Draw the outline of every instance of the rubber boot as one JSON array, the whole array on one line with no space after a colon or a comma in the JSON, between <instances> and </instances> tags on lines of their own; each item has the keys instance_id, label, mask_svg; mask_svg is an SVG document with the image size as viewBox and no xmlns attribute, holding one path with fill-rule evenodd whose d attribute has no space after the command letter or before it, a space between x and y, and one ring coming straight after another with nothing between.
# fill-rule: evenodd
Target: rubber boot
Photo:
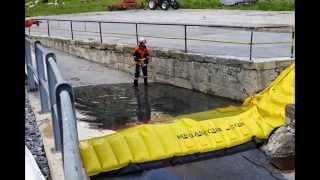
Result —
<instances>
[{"instance_id":1,"label":"rubber boot","mask_svg":"<svg viewBox=\"0 0 320 180\"><path fill-rule=\"evenodd\" d=\"M134 80L134 82L133 87L137 88L138 86L138 80Z\"/></svg>"},{"instance_id":2,"label":"rubber boot","mask_svg":"<svg viewBox=\"0 0 320 180\"><path fill-rule=\"evenodd\" d=\"M147 86L148 86L148 79L146 78L144 78L144 85Z\"/></svg>"}]
</instances>

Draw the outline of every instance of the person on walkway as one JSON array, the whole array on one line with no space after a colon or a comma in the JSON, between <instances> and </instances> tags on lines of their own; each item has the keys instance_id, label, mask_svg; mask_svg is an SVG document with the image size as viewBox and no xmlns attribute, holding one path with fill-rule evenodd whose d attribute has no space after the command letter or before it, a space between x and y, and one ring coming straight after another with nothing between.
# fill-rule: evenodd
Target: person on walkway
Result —
<instances>
[{"instance_id":1,"label":"person on walkway","mask_svg":"<svg viewBox=\"0 0 320 180\"><path fill-rule=\"evenodd\" d=\"M138 47L137 47L134 49L133 58L136 64L135 66L134 83L134 87L138 87L138 81L140 74L140 68L141 68L143 73L144 79L144 85L147 86L148 84L148 80L147 73L148 75L147 66L149 62L149 50L146 46L146 41L144 38L140 38L138 42Z\"/></svg>"}]
</instances>

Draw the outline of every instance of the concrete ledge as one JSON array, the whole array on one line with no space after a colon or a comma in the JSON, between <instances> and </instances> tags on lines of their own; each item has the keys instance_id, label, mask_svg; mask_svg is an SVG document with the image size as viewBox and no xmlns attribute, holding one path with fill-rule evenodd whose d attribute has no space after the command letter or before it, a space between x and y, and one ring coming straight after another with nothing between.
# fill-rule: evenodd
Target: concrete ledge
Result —
<instances>
[{"instance_id":1,"label":"concrete ledge","mask_svg":"<svg viewBox=\"0 0 320 180\"><path fill-rule=\"evenodd\" d=\"M152 60L149 65L149 76L153 81L171 84L177 86L194 90L209 94L230 98L236 100L242 100L248 96L253 95L262 90L266 87L278 76L280 72L290 64L294 62L294 59L288 58L279 58L259 59L258 62L250 62L246 59L229 56L213 56L191 53L187 53L159 48L152 49ZM108 67L126 72L132 74L134 70L133 67L129 68L128 66L133 63L132 56L132 46L125 45L103 44L96 42L73 40L61 38L50 38L42 36L32 36L32 39L41 41L43 45L63 51L75 56L83 58L94 62L101 63Z\"/></svg>"},{"instance_id":2,"label":"concrete ledge","mask_svg":"<svg viewBox=\"0 0 320 180\"><path fill-rule=\"evenodd\" d=\"M39 94L36 92L27 92L26 94L29 98L32 109L35 115L37 124L39 128L43 141L45 151L47 158L50 171L51 180L64 180L64 176L62 160L62 155L60 152L56 152L54 149L54 141L52 127L51 118L51 114L49 113L41 113L41 108Z\"/></svg>"}]
</instances>

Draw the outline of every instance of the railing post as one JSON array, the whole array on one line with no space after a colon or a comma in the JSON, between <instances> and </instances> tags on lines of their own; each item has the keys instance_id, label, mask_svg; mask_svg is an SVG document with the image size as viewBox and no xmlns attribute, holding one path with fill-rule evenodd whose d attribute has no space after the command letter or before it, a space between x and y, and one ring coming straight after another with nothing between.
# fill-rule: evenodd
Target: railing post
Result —
<instances>
[{"instance_id":1,"label":"railing post","mask_svg":"<svg viewBox=\"0 0 320 180\"><path fill-rule=\"evenodd\" d=\"M65 90L64 90L59 93L59 95L61 100L61 104L63 107L63 109L61 109L62 120L63 122L62 127L65 131L63 134L63 145L64 143L62 154L63 154L64 174L65 179L72 180L85 180L83 168L80 155L79 146L79 142L77 129L77 125L73 102L69 92Z\"/></svg>"},{"instance_id":2,"label":"railing post","mask_svg":"<svg viewBox=\"0 0 320 180\"><path fill-rule=\"evenodd\" d=\"M38 41L36 41L35 44L35 54L37 66L37 70L39 82L39 86L41 103L41 110L43 113L50 112L50 103L48 95L46 91L46 89L45 84L46 86L45 77L45 73L43 55L44 52L43 52L39 49L38 44L42 44Z\"/></svg>"},{"instance_id":3,"label":"railing post","mask_svg":"<svg viewBox=\"0 0 320 180\"><path fill-rule=\"evenodd\" d=\"M250 43L250 61L252 61L252 53L253 39L253 30L251 30L251 34Z\"/></svg>"},{"instance_id":4,"label":"railing post","mask_svg":"<svg viewBox=\"0 0 320 180\"><path fill-rule=\"evenodd\" d=\"M61 125L60 125L57 113L56 97L55 90L55 85L57 84L57 80L55 78L55 73L52 68L52 62L53 60L55 64L56 63L56 59L55 54L51 53L48 53L46 56L46 63L47 71L48 83L50 99L51 111L52 123L54 139L55 146L55 150L59 152L61 152L62 148L62 144Z\"/></svg>"},{"instance_id":5,"label":"railing post","mask_svg":"<svg viewBox=\"0 0 320 180\"><path fill-rule=\"evenodd\" d=\"M50 37L50 31L49 20L47 20L47 29L48 37Z\"/></svg>"},{"instance_id":6,"label":"railing post","mask_svg":"<svg viewBox=\"0 0 320 180\"><path fill-rule=\"evenodd\" d=\"M138 46L138 24L136 22L135 26L136 34L136 42Z\"/></svg>"},{"instance_id":7,"label":"railing post","mask_svg":"<svg viewBox=\"0 0 320 180\"><path fill-rule=\"evenodd\" d=\"M71 35L71 36L72 41L74 39L73 30L73 24L71 19L70 23Z\"/></svg>"},{"instance_id":8,"label":"railing post","mask_svg":"<svg viewBox=\"0 0 320 180\"><path fill-rule=\"evenodd\" d=\"M188 26L184 25L184 32L185 46L185 53L187 53L187 27Z\"/></svg>"},{"instance_id":9,"label":"railing post","mask_svg":"<svg viewBox=\"0 0 320 180\"><path fill-rule=\"evenodd\" d=\"M28 91L33 91L37 90L37 86L35 81L34 79L34 75L32 71L34 70L30 69L30 66L33 67L32 64L33 64L32 60L32 56L31 54L32 50L31 46L31 42L27 40L25 40L25 57L27 72L27 79L28 87Z\"/></svg>"},{"instance_id":10,"label":"railing post","mask_svg":"<svg viewBox=\"0 0 320 180\"><path fill-rule=\"evenodd\" d=\"M58 121L58 125L60 128L60 133L59 133L61 137L61 147L64 147L64 143L63 136L64 138L63 123L64 125L63 118L63 113L62 115L63 108L65 108L66 107L61 104L63 103L61 97L60 98L60 94L62 91L66 91L68 92L73 104L74 100L73 91L71 85L67 83L63 82L59 82L55 87L56 107L56 117ZM63 148L62 149L62 155L64 155Z\"/></svg>"},{"instance_id":11,"label":"railing post","mask_svg":"<svg viewBox=\"0 0 320 180\"><path fill-rule=\"evenodd\" d=\"M99 26L100 40L101 45L103 43L102 34L101 26L101 22L99 22Z\"/></svg>"},{"instance_id":12,"label":"railing post","mask_svg":"<svg viewBox=\"0 0 320 180\"><path fill-rule=\"evenodd\" d=\"M64 174L64 179L73 180L83 180L88 179L82 164L79 148L79 142L76 115L74 105L74 96L72 86L64 81L56 63L56 58L54 53L49 52L44 48L38 40L35 44L35 51L36 57L38 78L40 82L40 85L41 109L44 102L49 102L51 106L52 123L56 150L60 150L62 154ZM30 51L32 45L28 46L31 42L26 40L26 48L28 57L32 56ZM44 58L47 69L46 73L47 73L48 80L43 79L45 78ZM45 86L48 86L48 94L41 92L45 90ZM46 57L42 56L46 53ZM30 57L27 61L30 62Z\"/></svg>"},{"instance_id":13,"label":"railing post","mask_svg":"<svg viewBox=\"0 0 320 180\"><path fill-rule=\"evenodd\" d=\"M294 56L294 43L295 33L293 29L292 34L292 38L291 51L291 58L295 57Z\"/></svg>"}]
</instances>

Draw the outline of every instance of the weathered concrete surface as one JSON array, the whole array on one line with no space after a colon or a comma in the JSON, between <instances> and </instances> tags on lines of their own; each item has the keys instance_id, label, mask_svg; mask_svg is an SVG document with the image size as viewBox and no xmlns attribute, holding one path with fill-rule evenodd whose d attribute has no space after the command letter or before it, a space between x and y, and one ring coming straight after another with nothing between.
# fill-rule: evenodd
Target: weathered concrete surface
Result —
<instances>
[{"instance_id":1,"label":"weathered concrete surface","mask_svg":"<svg viewBox=\"0 0 320 180\"><path fill-rule=\"evenodd\" d=\"M177 10L162 11L136 10L121 11L105 12L94 12L88 13L68 14L63 15L41 16L37 17L40 18L66 19L81 20L89 20L112 21L120 21L122 20L128 22L148 22L171 23L183 23L194 24L195 22L198 24L207 24L239 26L253 26L253 27L270 25L288 25L293 26L294 24L295 16L294 11L263 11L241 10L224 10L202 9L179 9Z\"/></svg>"},{"instance_id":2,"label":"weathered concrete surface","mask_svg":"<svg viewBox=\"0 0 320 180\"><path fill-rule=\"evenodd\" d=\"M249 95L253 95L268 86L278 75L283 69L293 62L293 59L288 58L282 59L270 59L265 62L254 63L243 60L244 59L233 58L206 56L195 54L187 54L180 52L162 49L154 49L152 52L152 60L149 66L149 77L155 81L172 84L181 87L196 90L207 94L211 94L238 100L242 100ZM127 67L133 63L132 58L132 47L121 45L111 45L92 42L74 41L59 38L50 38L38 36L32 38L40 41L46 46L58 49L73 55L95 62L103 64L108 67L133 74L133 68Z\"/></svg>"},{"instance_id":3,"label":"weathered concrete surface","mask_svg":"<svg viewBox=\"0 0 320 180\"><path fill-rule=\"evenodd\" d=\"M220 56L234 56L249 59L250 51L250 44L251 32L243 29L218 28L194 26L188 26L186 30L187 36L187 51L193 53L199 53ZM292 37L291 28L285 32L280 33L277 31L285 31L278 28L259 28L259 31L254 31L253 35L252 58L254 61L259 58L286 57L290 57L291 55ZM166 48L174 50L185 51L184 27L180 25L176 26L162 25L150 25L140 24L138 27L138 36L147 38L148 46L154 48ZM135 25L131 24L119 24L101 23L102 41L111 44L120 44L135 45L136 43ZM73 22L73 38L76 40L85 40L83 41L93 40L100 43L99 27L97 23L93 23ZM50 37L65 38L71 39L70 24L69 22L50 21ZM38 26L30 28L30 35L39 35L48 36L46 21ZM29 34L28 29L25 33Z\"/></svg>"},{"instance_id":4,"label":"weathered concrete surface","mask_svg":"<svg viewBox=\"0 0 320 180\"><path fill-rule=\"evenodd\" d=\"M187 31L187 51L193 53L199 53L220 56L234 56L249 59L250 51L250 44L251 31L240 29L219 28L192 26L188 26ZM255 61L259 58L286 57L291 57L292 34L289 32L271 32L270 28L264 28L253 33L252 59ZM183 26L155 25L138 25L138 36L147 38L148 46L154 48L166 48L174 50L178 50L184 52L185 48L184 30ZM101 40L110 44L120 44L135 45L136 43L135 26L131 24L113 24L103 23L101 26L102 35ZM85 40L83 41L93 40L100 43L100 37L97 23L87 23L73 22L73 38L76 40ZM71 23L54 21L50 22L50 37L60 38L59 37L71 39L70 24ZM47 36L47 27L46 23L41 23L40 27L32 27L30 34L33 35L40 35ZM276 27L273 31L280 31Z\"/></svg>"},{"instance_id":5,"label":"weathered concrete surface","mask_svg":"<svg viewBox=\"0 0 320 180\"><path fill-rule=\"evenodd\" d=\"M254 11L228 10L183 10L179 9L174 11L149 11L139 10L77 14L73 14L52 16L46 16L43 18L60 19L69 19L74 20L132 22L188 24L214 25L225 26L254 27L268 27L253 33L253 43L261 43L259 44L254 44L252 50L252 58L259 58L282 57L290 57L292 40L291 36L292 27L280 28L270 28L270 26L294 26L294 12ZM249 44L251 35L250 31L241 29L219 28L192 26L188 26L186 30L187 36L187 45L188 52L208 54L213 55L242 57L249 59L250 49ZM183 26L154 25L138 24L138 36L147 38L149 47L158 47L184 51L185 47L184 30ZM135 24L101 23L102 41L111 44L121 44L136 45ZM99 28L98 23L73 22L73 38L77 40L93 40L100 42ZM70 26L70 22L64 22L50 21L50 36L53 37L71 38ZM30 29L32 35L47 35L47 22L42 22L39 27L35 26ZM235 44L216 42L214 41L231 42L240 42L243 44ZM268 44L268 43L282 42L279 44ZM29 29L25 29L28 35Z\"/></svg>"},{"instance_id":6,"label":"weathered concrete surface","mask_svg":"<svg viewBox=\"0 0 320 180\"><path fill-rule=\"evenodd\" d=\"M62 51L54 49L49 50L55 54L57 58L57 63L60 70L65 80L70 83L73 87L104 84L127 83L133 83L133 76L127 73L119 71L116 69L105 68L106 65L101 63L94 63L78 57L70 55Z\"/></svg>"}]
</instances>

